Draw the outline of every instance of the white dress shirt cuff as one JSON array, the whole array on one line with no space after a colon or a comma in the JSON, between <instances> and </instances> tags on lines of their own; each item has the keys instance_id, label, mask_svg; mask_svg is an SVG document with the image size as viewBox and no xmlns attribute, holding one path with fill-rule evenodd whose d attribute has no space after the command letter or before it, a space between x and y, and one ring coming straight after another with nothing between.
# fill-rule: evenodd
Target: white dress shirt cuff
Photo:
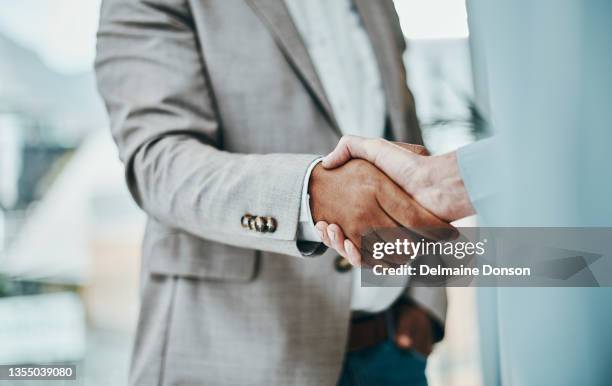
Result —
<instances>
[{"instance_id":1,"label":"white dress shirt cuff","mask_svg":"<svg viewBox=\"0 0 612 386\"><path fill-rule=\"evenodd\" d=\"M302 190L300 210L297 234L297 238L299 241L322 242L316 230L314 222L312 218L310 206L309 183L312 171L317 164L322 161L322 157L312 162L306 172Z\"/></svg>"}]
</instances>

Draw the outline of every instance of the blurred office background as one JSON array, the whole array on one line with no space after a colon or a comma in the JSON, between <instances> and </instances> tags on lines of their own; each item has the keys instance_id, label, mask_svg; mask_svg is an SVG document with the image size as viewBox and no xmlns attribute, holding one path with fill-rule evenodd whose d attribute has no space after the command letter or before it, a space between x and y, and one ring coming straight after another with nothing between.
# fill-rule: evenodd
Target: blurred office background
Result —
<instances>
[{"instance_id":1,"label":"blurred office background","mask_svg":"<svg viewBox=\"0 0 612 386\"><path fill-rule=\"evenodd\" d=\"M8 0L0 14L0 364L74 362L79 365L79 385L122 385L126 383L130 354L138 307L139 248L144 226L144 216L133 203L124 185L122 167L111 139L103 105L96 91L92 67L94 56L99 0ZM404 32L409 42L406 58L409 82L415 95L427 145L435 153L451 150L485 135L484 124L474 103L465 0L395 0ZM473 288L449 289L450 305L446 339L435 349L428 366L431 385L478 386L481 382Z\"/></svg>"}]
</instances>

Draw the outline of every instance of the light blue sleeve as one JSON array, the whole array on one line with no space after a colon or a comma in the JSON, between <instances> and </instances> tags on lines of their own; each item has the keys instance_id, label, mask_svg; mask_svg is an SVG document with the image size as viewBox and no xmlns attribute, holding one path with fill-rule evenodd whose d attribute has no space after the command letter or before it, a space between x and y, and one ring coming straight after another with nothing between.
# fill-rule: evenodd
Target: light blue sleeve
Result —
<instances>
[{"instance_id":1,"label":"light blue sleeve","mask_svg":"<svg viewBox=\"0 0 612 386\"><path fill-rule=\"evenodd\" d=\"M499 185L496 182L499 171L497 166L498 140L494 138L489 138L468 145L457 150L457 158L460 171L463 180L471 202L480 218L487 217L488 209L487 209L498 193L496 190Z\"/></svg>"}]
</instances>

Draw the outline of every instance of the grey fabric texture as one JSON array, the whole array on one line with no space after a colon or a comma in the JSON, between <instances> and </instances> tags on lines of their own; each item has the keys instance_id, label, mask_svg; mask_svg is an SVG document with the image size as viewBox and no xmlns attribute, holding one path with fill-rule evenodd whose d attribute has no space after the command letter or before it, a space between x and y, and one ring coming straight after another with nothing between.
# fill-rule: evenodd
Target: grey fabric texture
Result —
<instances>
[{"instance_id":1,"label":"grey fabric texture","mask_svg":"<svg viewBox=\"0 0 612 386\"><path fill-rule=\"evenodd\" d=\"M339 140L339 130L306 51L282 0L103 0L96 59L97 83L110 115L112 133L126 168L127 183L135 200L149 216L143 247L141 309L130 377L130 385L334 385L341 369L350 315L350 274L335 271L332 250L315 257L304 257L297 244L296 235L303 178L310 163L319 155L330 151ZM405 46L391 1L356 1L375 49L383 77L391 132L396 139L420 144L421 137L401 58ZM240 218L245 214L275 217L278 225L275 233L258 233L241 227Z\"/></svg>"}]
</instances>

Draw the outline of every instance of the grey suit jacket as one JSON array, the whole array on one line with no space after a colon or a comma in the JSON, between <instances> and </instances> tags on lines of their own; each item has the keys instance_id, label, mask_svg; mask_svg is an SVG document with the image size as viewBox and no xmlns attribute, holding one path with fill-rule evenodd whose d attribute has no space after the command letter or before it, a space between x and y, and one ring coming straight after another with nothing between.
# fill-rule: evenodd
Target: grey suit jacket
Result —
<instances>
[{"instance_id":1,"label":"grey suit jacket","mask_svg":"<svg viewBox=\"0 0 612 386\"><path fill-rule=\"evenodd\" d=\"M149 217L143 248L141 310L130 379L132 385L333 385L338 377L345 349L350 313L351 275L334 270L333 251L315 258L304 258L296 242L301 190L306 169L318 155L332 150L340 134L324 92L301 39L282 0L104 0L102 7L96 62L99 89L111 114L112 132L124 164L130 192ZM422 142L412 97L408 90L401 56L406 47L391 0L355 1L374 46L385 87L390 135L401 141ZM414 295L443 321L446 303L443 289L420 289ZM246 213L276 218L277 228L274 233L257 232L241 227L241 217Z\"/></svg>"}]
</instances>

